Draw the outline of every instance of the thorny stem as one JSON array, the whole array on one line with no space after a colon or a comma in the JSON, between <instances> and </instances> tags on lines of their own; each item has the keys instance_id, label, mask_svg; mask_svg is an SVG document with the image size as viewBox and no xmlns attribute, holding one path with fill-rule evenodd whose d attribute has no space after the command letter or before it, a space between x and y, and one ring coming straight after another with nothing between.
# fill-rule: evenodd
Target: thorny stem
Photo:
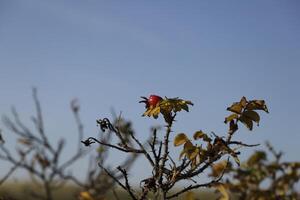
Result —
<instances>
[{"instance_id":1,"label":"thorny stem","mask_svg":"<svg viewBox=\"0 0 300 200\"><path fill-rule=\"evenodd\" d=\"M132 148L127 146L123 148L118 146L107 143L100 141L93 137L89 137L88 139L87 137L87 140L81 142L87 145L88 146L93 143L97 142L99 144L109 147L114 148L123 152L140 153L144 153L144 151L142 150Z\"/></svg>"},{"instance_id":2,"label":"thorny stem","mask_svg":"<svg viewBox=\"0 0 300 200\"><path fill-rule=\"evenodd\" d=\"M163 146L164 146L164 151L162 159L161 164L159 167L158 175L159 173L158 179L158 183L160 187L163 191L165 197L167 191L163 188L163 175L165 166L169 153L169 137L172 130L171 130L174 120L176 116L176 112L171 118L167 125L166 134L165 134Z\"/></svg>"}]
</instances>

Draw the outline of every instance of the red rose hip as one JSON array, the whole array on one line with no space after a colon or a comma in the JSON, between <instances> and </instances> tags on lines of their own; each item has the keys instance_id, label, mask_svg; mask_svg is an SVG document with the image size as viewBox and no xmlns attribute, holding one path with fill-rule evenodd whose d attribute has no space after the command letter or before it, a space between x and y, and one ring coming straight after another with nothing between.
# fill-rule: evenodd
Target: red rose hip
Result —
<instances>
[{"instance_id":1,"label":"red rose hip","mask_svg":"<svg viewBox=\"0 0 300 200\"><path fill-rule=\"evenodd\" d=\"M163 99L159 96L155 95L150 95L149 98L143 97L140 98L145 99L139 102L140 103L145 103L145 107L147 108L151 106L155 106Z\"/></svg>"}]
</instances>

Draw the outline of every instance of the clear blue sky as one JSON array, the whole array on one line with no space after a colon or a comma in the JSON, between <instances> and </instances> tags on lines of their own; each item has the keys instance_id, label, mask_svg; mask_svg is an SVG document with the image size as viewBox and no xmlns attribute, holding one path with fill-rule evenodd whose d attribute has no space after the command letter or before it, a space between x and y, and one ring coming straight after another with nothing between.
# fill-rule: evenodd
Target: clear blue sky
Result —
<instances>
[{"instance_id":1,"label":"clear blue sky","mask_svg":"<svg viewBox=\"0 0 300 200\"><path fill-rule=\"evenodd\" d=\"M138 104L139 96L155 93L164 96L173 97L177 96L192 100L195 105L189 114L181 114L174 128L174 132L185 132L190 135L196 130L213 131L222 135L226 130L223 120L227 113L225 109L231 102L239 100L243 95L249 98L266 99L271 114L262 114L261 127L255 127L252 134L242 127L236 138L255 143L270 140L276 148L281 149L286 153L286 160L299 160L300 123L300 94L299 90L300 80L300 1L263 1L259 0L249 1L96 1L89 0L81 1L53 0L49 1L31 0L0 0L0 115L9 114L11 104L15 105L25 120L35 113L31 97L31 86L37 86L45 115L46 127L51 138L55 140L61 137L68 137L69 150L65 151L65 156L69 155L76 146L74 121L69 110L69 101L76 96L82 105L81 114L86 129L85 136L96 135L95 118L110 116L110 108L114 107L116 111L122 111L124 116L133 120L140 139L145 139L149 133L147 128L151 125L162 123L161 119L157 121L139 117L143 111L143 106ZM139 162L135 174L143 174ZM116 163L121 155L115 155L111 162ZM9 133L4 133L6 140L12 139ZM0 168L6 168L4 164L0 162Z\"/></svg>"}]
</instances>

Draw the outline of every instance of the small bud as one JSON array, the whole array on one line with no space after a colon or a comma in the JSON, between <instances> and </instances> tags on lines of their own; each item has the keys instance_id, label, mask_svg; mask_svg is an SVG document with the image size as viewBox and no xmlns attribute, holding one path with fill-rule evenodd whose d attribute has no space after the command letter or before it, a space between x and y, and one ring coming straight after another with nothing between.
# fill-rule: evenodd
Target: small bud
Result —
<instances>
[{"instance_id":1,"label":"small bud","mask_svg":"<svg viewBox=\"0 0 300 200\"><path fill-rule=\"evenodd\" d=\"M110 128L109 127L110 122L106 119L100 120L102 119L98 119L97 121L96 119L97 125L99 125L102 132L106 132L104 131Z\"/></svg>"},{"instance_id":2,"label":"small bud","mask_svg":"<svg viewBox=\"0 0 300 200\"><path fill-rule=\"evenodd\" d=\"M86 139L85 141L81 141L81 144L82 142L85 146L89 146L93 143L94 143L96 142L89 140L91 139Z\"/></svg>"}]
</instances>

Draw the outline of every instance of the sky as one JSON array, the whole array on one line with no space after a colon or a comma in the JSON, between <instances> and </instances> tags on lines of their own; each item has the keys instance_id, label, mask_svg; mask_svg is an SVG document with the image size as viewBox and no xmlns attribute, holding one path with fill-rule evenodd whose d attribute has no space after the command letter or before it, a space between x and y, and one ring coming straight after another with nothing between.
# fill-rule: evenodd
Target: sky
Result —
<instances>
[{"instance_id":1,"label":"sky","mask_svg":"<svg viewBox=\"0 0 300 200\"><path fill-rule=\"evenodd\" d=\"M300 94L299 90L300 80L300 1L275 1L271 0L235 1L135 1L51 0L0 0L0 115L10 115L10 108L14 104L24 121L30 125L30 117L35 113L31 91L31 87L37 87L43 110L46 130L51 140L56 141L60 138L67 138L67 147L64 152L65 157L70 156L76 147L76 128L69 104L72 99L77 98L81 106L80 112L85 129L85 137L97 135L98 129L95 122L97 118L110 117L112 108L128 119L132 120L138 137L144 141L149 135L149 126L163 124L162 118L156 120L140 117L145 108L138 103L139 97L154 94L170 97L179 97L190 100L195 104L189 113L180 113L174 128L174 134L183 132L191 136L196 130L211 131L224 136L227 127L223 122L225 116L229 114L225 108L245 95L249 99L265 99L270 110L269 114L261 113L261 124L251 132L242 127L236 138L251 143L264 143L267 139L278 149L284 151L286 160L299 160L300 121L299 112ZM143 160L139 159L132 172L132 178L145 175L146 166L142 168ZM0 126L7 141L13 151L15 145L13 137L1 121ZM113 154L108 163L116 164L125 155ZM248 155L254 150L245 149L241 157ZM6 164L0 163L0 172L7 168ZM78 163L74 169L82 169L82 163ZM179 150L173 148L172 152L176 157Z\"/></svg>"}]
</instances>

